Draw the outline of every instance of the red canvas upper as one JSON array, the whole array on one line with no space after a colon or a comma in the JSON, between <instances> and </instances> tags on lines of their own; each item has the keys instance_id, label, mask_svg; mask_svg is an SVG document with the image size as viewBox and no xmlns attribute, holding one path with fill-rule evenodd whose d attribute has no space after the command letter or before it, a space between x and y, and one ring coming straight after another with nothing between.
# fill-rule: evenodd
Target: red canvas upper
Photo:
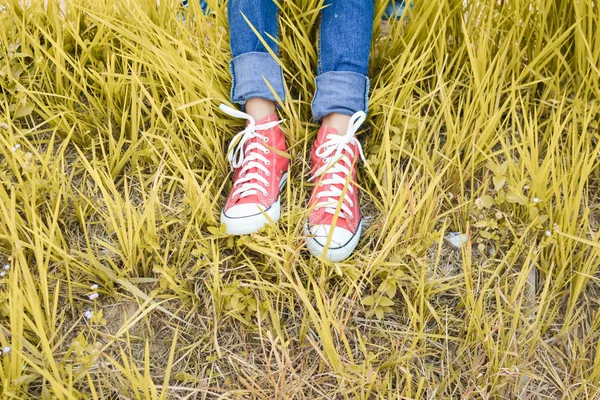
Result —
<instances>
[{"instance_id":1,"label":"red canvas upper","mask_svg":"<svg viewBox=\"0 0 600 400\"><path fill-rule=\"evenodd\" d=\"M353 215L347 215L343 216L340 214L345 214L341 209L336 222L335 226L349 230L351 232L356 232L361 219L360 209L358 202L358 188L356 184L357 173L356 164L360 156L360 151L356 142L352 141L346 145L352 150L353 154L346 150L340 152L351 161L351 165L348 186L344 197L339 197L338 202L329 206L335 209L344 199L350 199L352 203L352 207L347 201L346 204ZM332 186L343 191L344 184L329 184L321 185L322 182L332 178L333 173L326 172L320 176L314 178L314 185L309 203L309 214L308 221L309 225L333 225L334 215L326 211L325 207L315 208L318 203L326 201L330 196L317 199L317 195L331 190ZM323 124L318 132L317 137L313 145L311 153L312 166L311 170L313 175L328 162L327 158L323 158L319 156L318 151L319 147L328 141L328 135L337 135L338 131L332 127ZM345 178L342 173L335 174Z\"/></svg>"},{"instance_id":2,"label":"red canvas upper","mask_svg":"<svg viewBox=\"0 0 600 400\"><path fill-rule=\"evenodd\" d=\"M284 133L281 129L279 125L263 130L256 130L256 135L248 140L243 147L244 157L247 161L252 152L259 152L270 164L259 161L269 172L270 176L262 170L258 168L252 168L248 170L242 175L242 171L247 162L245 161L235 170L234 177L234 184L229 194L225 207L225 212L234 205L245 204L259 204L267 208L271 206L278 198L280 191L280 185L282 177L288 170L290 162L287 156L287 146ZM260 175L269 183L268 186L257 180L249 181L259 185L266 191L266 195L260 190L256 190L256 193L245 196L240 193L234 194L239 186L237 180L253 173ZM256 126L264 125L270 122L275 122L279 120L278 115L274 113L256 122ZM247 150L249 146L254 143L262 144L267 152L257 149ZM250 121L248 121L246 127L250 126Z\"/></svg>"}]
</instances>

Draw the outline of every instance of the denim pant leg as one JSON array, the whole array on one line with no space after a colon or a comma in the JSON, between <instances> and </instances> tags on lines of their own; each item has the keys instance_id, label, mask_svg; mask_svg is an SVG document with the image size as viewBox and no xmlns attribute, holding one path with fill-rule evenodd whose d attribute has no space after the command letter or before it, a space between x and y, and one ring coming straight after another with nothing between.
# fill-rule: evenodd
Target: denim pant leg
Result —
<instances>
[{"instance_id":1,"label":"denim pant leg","mask_svg":"<svg viewBox=\"0 0 600 400\"><path fill-rule=\"evenodd\" d=\"M387 6L383 15L383 19L388 20L399 20L402 16L407 5L406 0L390 0ZM409 9L413 9L413 1L408 0L410 1Z\"/></svg>"},{"instance_id":2,"label":"denim pant leg","mask_svg":"<svg viewBox=\"0 0 600 400\"><path fill-rule=\"evenodd\" d=\"M316 92L312 103L314 118L318 121L325 116L334 112L349 115L361 110L367 112L368 101L369 81L367 76L374 16L374 0L326 0L326 6L322 12L319 46L319 64L318 75L316 79Z\"/></svg>"},{"instance_id":3,"label":"denim pant leg","mask_svg":"<svg viewBox=\"0 0 600 400\"><path fill-rule=\"evenodd\" d=\"M265 81L269 83L278 97L284 102L285 96L282 68L268 52L266 48L252 29L249 23L253 26L272 51L277 54L278 48L275 41L268 36L276 38L278 34L278 24L277 7L273 0L230 0L228 4L228 16L232 59L230 63L230 69L232 77L231 100L232 102L244 105L247 100L258 97L273 101L278 101Z\"/></svg>"}]
</instances>

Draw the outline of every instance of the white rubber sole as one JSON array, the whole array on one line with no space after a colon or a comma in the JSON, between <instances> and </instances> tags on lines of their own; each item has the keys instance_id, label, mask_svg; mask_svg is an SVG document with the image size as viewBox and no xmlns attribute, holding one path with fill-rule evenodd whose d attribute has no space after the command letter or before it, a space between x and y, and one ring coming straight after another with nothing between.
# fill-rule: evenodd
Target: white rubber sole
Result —
<instances>
[{"instance_id":1,"label":"white rubber sole","mask_svg":"<svg viewBox=\"0 0 600 400\"><path fill-rule=\"evenodd\" d=\"M357 230L350 240L342 246L334 248L329 248L326 252L323 245L321 245L318 241L311 237L311 234L307 223L305 226L305 230L304 235L309 236L306 240L307 248L313 257L323 257L327 260L333 262L341 262L348 258L354 251L360 239L363 226L363 220L362 218L357 229Z\"/></svg>"},{"instance_id":2,"label":"white rubber sole","mask_svg":"<svg viewBox=\"0 0 600 400\"><path fill-rule=\"evenodd\" d=\"M257 205L257 213L249 216L241 217L227 217L223 211L221 213L221 223L226 225L226 233L230 235L246 235L256 232L269 224L269 217L274 223L279 220L281 213L281 207L280 202L281 196L281 192L284 187L288 177L287 171L282 177L280 184L280 194L275 202L267 209L261 212L260 211Z\"/></svg>"}]
</instances>

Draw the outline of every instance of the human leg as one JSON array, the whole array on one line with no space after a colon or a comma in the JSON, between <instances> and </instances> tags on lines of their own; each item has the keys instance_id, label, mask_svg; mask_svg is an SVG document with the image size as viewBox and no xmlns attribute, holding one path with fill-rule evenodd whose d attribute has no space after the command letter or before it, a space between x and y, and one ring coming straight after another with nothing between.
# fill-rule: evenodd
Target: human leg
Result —
<instances>
[{"instance_id":1,"label":"human leg","mask_svg":"<svg viewBox=\"0 0 600 400\"><path fill-rule=\"evenodd\" d=\"M234 117L246 119L246 128L235 136L229 147L228 158L234 170L234 183L221 214L221 222L225 224L227 232L231 234L248 234L259 230L271 220L275 222L280 218L280 192L286 182L289 160L285 155L287 148L284 134L279 125L280 121L275 110L275 102L278 97L283 100L285 95L281 68L267 50L277 52L276 42L268 36L276 37L278 32L277 11L275 3L271 0L231 0L228 5L228 11L232 57L230 68L232 76L231 101L242 105L246 112L239 111L221 104L221 110ZM257 37L250 24L256 29L263 39L264 43ZM275 95L271 90L265 81L273 87Z\"/></svg>"},{"instance_id":2,"label":"human leg","mask_svg":"<svg viewBox=\"0 0 600 400\"><path fill-rule=\"evenodd\" d=\"M373 0L330 0L323 11L319 45L319 69L316 81L317 90L313 102L313 112L315 119L323 121L312 149L312 180L315 184L309 203L309 215L306 227L307 247L312 254L335 262L344 260L352 253L359 240L363 223L358 203L358 187L356 183L356 165L359 158L363 157L361 145L354 135L366 117L368 99L369 81L367 74L372 32L374 7Z\"/></svg>"}]
</instances>

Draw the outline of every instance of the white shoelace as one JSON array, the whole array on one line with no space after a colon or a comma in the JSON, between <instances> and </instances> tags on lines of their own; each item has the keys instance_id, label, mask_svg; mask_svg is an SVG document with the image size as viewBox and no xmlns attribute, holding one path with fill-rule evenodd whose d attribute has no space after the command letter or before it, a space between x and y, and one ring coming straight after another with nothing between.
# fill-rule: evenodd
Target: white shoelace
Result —
<instances>
[{"instance_id":1,"label":"white shoelace","mask_svg":"<svg viewBox=\"0 0 600 400\"><path fill-rule=\"evenodd\" d=\"M344 135L334 134L328 134L326 137L327 141L321 144L316 150L316 155L324 160L325 164L315 172L314 176L308 180L311 181L326 173L332 175L328 179L324 179L318 184L322 186L329 185L329 190L320 192L316 196L317 199L322 199L315 205L315 209L324 208L324 211L331 214L335 214L337 206L344 191L333 185L345 185L351 173L353 165L354 153L350 144L356 144L361 158L364 162L365 159L361 145L355 135L360 126L366 120L366 114L362 111L358 111L351 117L347 131ZM354 206L354 202L348 196L344 196L339 215L339 217L345 218L346 214L350 219L355 218L350 208ZM354 194L354 188L350 184L347 189L350 194ZM343 152L345 151L350 154L351 159Z\"/></svg>"},{"instance_id":2,"label":"white shoelace","mask_svg":"<svg viewBox=\"0 0 600 400\"><path fill-rule=\"evenodd\" d=\"M228 152L228 160L234 169L242 167L238 180L234 183L234 187L239 187L233 192L232 196L239 194L241 198L260 192L265 196L269 194L265 188L270 185L267 179L255 172L248 173L249 170L256 169L263 171L267 177L271 175L265 165L270 165L270 161L262 154L269 154L270 150L263 145L263 141L267 143L270 139L257 132L270 129L280 124L284 120L269 122L264 124L256 125L256 121L248 114L232 108L222 103L218 108L225 113L233 117L246 119L250 122L245 129L234 136L229 145ZM245 147L246 143L253 138L259 138L259 142L254 142Z\"/></svg>"}]
</instances>

